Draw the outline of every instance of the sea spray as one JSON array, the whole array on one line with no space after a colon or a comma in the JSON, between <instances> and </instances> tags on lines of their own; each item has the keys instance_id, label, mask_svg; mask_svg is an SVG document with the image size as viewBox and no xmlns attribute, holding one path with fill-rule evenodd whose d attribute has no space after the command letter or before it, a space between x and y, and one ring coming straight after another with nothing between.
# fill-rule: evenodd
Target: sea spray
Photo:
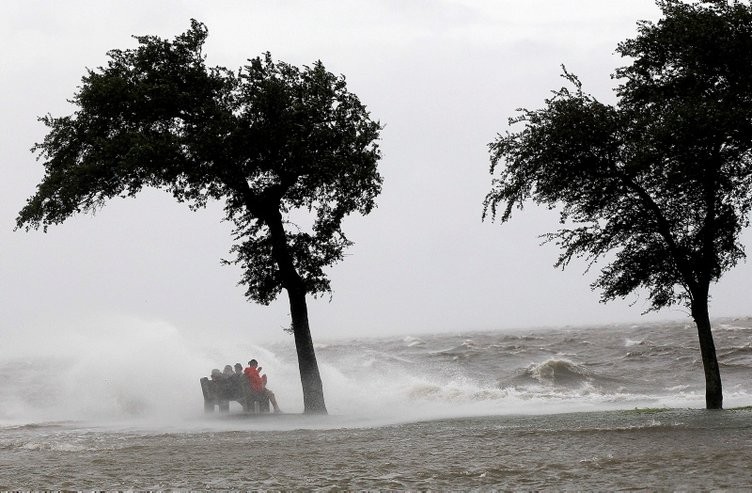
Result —
<instances>
[{"instance_id":1,"label":"sea spray","mask_svg":"<svg viewBox=\"0 0 752 493\"><path fill-rule=\"evenodd\" d=\"M682 325L579 329L510 333L495 332L428 335L405 337L317 341L316 349L330 418L315 421L229 420L217 413L204 416L199 379L215 369L256 358L269 378L269 385L285 413L302 413L302 389L293 339L285 334L275 342L253 343L252 335L241 341L186 334L168 323L109 316L104 320L62 329L28 348L1 349L0 376L5 383L0 389L0 422L23 423L74 420L106 424L131 420L144 426L221 429L242 426L322 427L363 426L467 416L528 414L666 406L701 407L704 387L692 341L695 336ZM750 362L748 358L752 329L735 327L719 331L718 347L729 405L748 399ZM241 415L241 407L231 402L229 419ZM631 356L639 349L641 357Z\"/></svg>"},{"instance_id":2,"label":"sea spray","mask_svg":"<svg viewBox=\"0 0 752 493\"><path fill-rule=\"evenodd\" d=\"M160 321L147 321L125 317L110 317L105 321L88 322L76 327L66 327L31 346L3 352L0 367L0 376L4 381L0 406L0 419L7 421L116 420L132 419L165 421L198 416L203 408L199 379L209 374L213 368L240 362L244 365L252 356L265 362L266 370L274 373L278 362L272 354L257 346L230 341L217 340L210 344L187 339L178 328Z\"/></svg>"}]
</instances>

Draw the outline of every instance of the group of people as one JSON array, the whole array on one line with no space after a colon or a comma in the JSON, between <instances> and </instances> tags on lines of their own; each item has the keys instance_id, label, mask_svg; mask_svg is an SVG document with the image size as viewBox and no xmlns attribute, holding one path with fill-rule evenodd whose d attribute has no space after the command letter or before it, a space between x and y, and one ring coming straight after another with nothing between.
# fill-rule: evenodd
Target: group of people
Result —
<instances>
[{"instance_id":1,"label":"group of people","mask_svg":"<svg viewBox=\"0 0 752 493\"><path fill-rule=\"evenodd\" d=\"M226 365L222 371L218 369L213 369L211 373L211 379L214 381L220 381L235 380L241 378L247 378L252 390L268 398L273 407L275 413L281 412L276 401L274 393L266 387L267 381L267 376L261 373L261 369L256 359L252 359L248 362L248 366L244 369L240 363L236 363L233 368L230 364Z\"/></svg>"}]
</instances>

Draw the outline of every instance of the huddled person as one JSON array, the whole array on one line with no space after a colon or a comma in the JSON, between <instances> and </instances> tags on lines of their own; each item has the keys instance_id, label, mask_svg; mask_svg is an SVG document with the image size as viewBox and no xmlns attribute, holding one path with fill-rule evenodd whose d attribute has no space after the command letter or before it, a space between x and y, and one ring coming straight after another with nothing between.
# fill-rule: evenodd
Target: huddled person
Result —
<instances>
[{"instance_id":1,"label":"huddled person","mask_svg":"<svg viewBox=\"0 0 752 493\"><path fill-rule=\"evenodd\" d=\"M269 399L275 413L280 413L281 411L276 401L275 395L271 390L266 387L267 381L267 376L260 373L262 368L258 364L257 360L252 359L248 362L248 366L244 370L240 363L236 363L234 367L230 365L225 365L222 371L216 368L211 370L211 380L218 383L228 394L235 393L229 389L234 389L237 382L240 382L242 378L247 378L252 391Z\"/></svg>"},{"instance_id":2,"label":"huddled person","mask_svg":"<svg viewBox=\"0 0 752 493\"><path fill-rule=\"evenodd\" d=\"M280 413L281 411L276 401L274 393L266 387L267 377L264 373L263 376L260 372L262 368L258 364L257 360L251 359L248 363L248 367L244 368L244 373L247 377L253 391L263 395L268 398L273 407L275 413Z\"/></svg>"}]
</instances>

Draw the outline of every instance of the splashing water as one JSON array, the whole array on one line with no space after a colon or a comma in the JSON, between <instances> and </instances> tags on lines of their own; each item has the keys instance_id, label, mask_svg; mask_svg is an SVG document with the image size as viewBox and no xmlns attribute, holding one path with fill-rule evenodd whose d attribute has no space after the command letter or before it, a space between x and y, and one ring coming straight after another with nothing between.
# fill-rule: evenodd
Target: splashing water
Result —
<instances>
[{"instance_id":1,"label":"splashing water","mask_svg":"<svg viewBox=\"0 0 752 493\"><path fill-rule=\"evenodd\" d=\"M695 336L683 323L644 326L593 328L510 333L469 333L327 341L316 346L329 412L342 424L360 426L462 416L530 414L668 406L703 407L703 379ZM176 328L163 323L123 319L69 331L25 349L3 353L0 376L6 383L0 391L0 423L20 423L47 421L133 422L192 427L204 411L198 379L225 365L257 358L284 411L297 414L302 411L301 388L292 338L264 345L239 344L235 341L190 341ZM747 375L751 368L752 322L718 324L716 344L723 368L727 403L745 402L752 393ZM232 402L231 414L239 414L240 407Z\"/></svg>"}]
</instances>

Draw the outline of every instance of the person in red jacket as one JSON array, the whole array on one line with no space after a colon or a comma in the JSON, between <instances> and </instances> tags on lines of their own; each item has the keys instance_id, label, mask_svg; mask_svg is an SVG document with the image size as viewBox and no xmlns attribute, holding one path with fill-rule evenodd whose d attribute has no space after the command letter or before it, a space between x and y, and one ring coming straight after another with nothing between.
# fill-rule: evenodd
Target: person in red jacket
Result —
<instances>
[{"instance_id":1,"label":"person in red jacket","mask_svg":"<svg viewBox=\"0 0 752 493\"><path fill-rule=\"evenodd\" d=\"M257 360L253 359L248 362L248 367L244 369L244 373L249 380L252 390L265 396L268 398L272 405L276 414L281 412L276 401L275 395L270 389L266 388L267 376L260 374L261 367L258 366Z\"/></svg>"}]
</instances>

